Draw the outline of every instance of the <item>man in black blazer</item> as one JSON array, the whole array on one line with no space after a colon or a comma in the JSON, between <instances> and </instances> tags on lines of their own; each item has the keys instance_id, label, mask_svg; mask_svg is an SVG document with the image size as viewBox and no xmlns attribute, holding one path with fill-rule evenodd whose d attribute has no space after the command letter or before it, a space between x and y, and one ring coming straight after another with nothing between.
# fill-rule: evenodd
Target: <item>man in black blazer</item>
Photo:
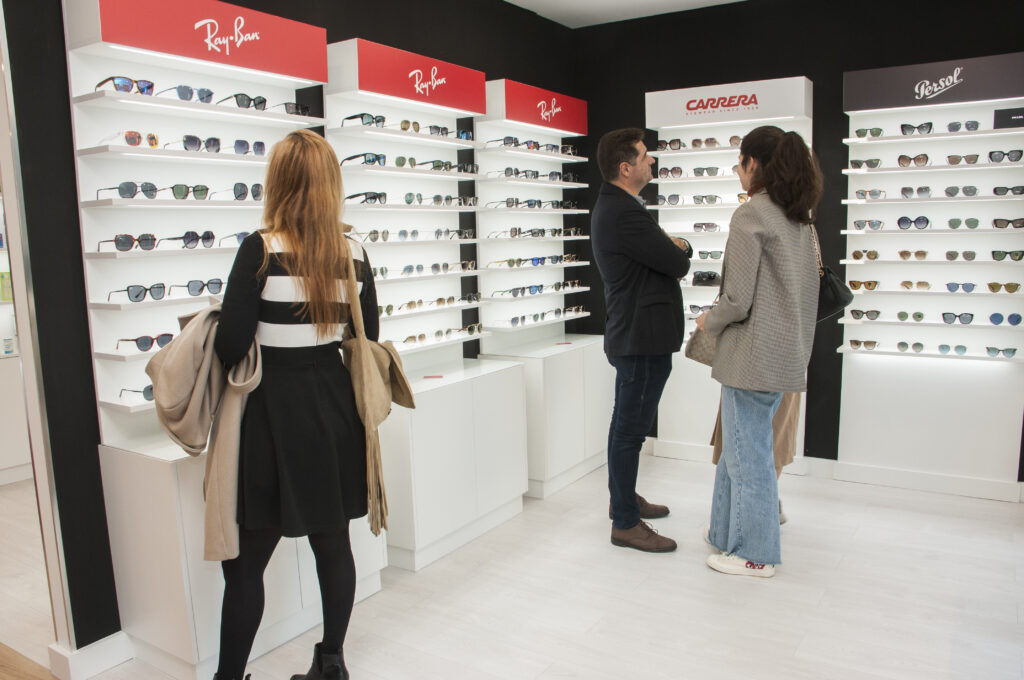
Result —
<instances>
[{"instance_id":1,"label":"man in black blazer","mask_svg":"<svg viewBox=\"0 0 1024 680\"><path fill-rule=\"evenodd\" d=\"M668 552L676 549L676 542L657 533L644 519L662 518L670 512L666 506L651 504L635 492L640 450L657 414L658 404L672 366L672 354L682 347L684 318L679 279L688 273L693 250L685 239L669 237L657 224L638 194L652 179L653 156L648 155L641 128L627 128L608 132L599 141L597 159L604 182L591 216L591 240L594 257L604 285L607 314L604 345L607 359L616 368L615 403L609 431L608 464L612 544L650 552Z\"/></svg>"}]
</instances>

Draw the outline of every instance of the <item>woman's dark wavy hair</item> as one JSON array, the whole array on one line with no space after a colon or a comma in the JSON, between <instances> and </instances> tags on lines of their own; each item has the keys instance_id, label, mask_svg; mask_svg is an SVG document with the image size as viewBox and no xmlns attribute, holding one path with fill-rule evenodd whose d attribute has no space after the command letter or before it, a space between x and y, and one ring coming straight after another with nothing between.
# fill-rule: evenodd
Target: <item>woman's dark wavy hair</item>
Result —
<instances>
[{"instance_id":1,"label":"woman's dark wavy hair","mask_svg":"<svg viewBox=\"0 0 1024 680\"><path fill-rule=\"evenodd\" d=\"M808 224L814 221L817 208L823 193L823 178L817 158L797 132L786 132L775 126L761 126L748 133L741 142L740 151L745 168L750 158L757 159L759 167L755 173L751 185L752 190L764 188L772 200L783 209L788 218L799 223Z\"/></svg>"}]
</instances>

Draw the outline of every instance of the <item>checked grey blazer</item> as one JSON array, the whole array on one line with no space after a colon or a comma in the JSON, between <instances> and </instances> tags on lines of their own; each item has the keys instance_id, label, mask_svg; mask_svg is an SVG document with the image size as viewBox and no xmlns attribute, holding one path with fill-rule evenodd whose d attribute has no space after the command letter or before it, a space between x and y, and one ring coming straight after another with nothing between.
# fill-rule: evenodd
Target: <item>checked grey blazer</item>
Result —
<instances>
[{"instance_id":1,"label":"checked grey blazer","mask_svg":"<svg viewBox=\"0 0 1024 680\"><path fill-rule=\"evenodd\" d=\"M798 392L806 390L806 370L810 357L816 321L819 277L811 227L789 220L763 189L735 211L732 217L723 266L723 282L719 302L709 311L705 320L707 332L718 340L711 376L726 386L757 391Z\"/></svg>"}]
</instances>

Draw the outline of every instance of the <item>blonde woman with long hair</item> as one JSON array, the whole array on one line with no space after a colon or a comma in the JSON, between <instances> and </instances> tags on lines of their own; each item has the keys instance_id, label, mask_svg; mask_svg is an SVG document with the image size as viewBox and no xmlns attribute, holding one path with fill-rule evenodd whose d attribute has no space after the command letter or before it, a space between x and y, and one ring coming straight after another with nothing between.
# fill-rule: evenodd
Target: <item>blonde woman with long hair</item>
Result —
<instances>
[{"instance_id":1,"label":"blonde woman with long hair","mask_svg":"<svg viewBox=\"0 0 1024 680\"><path fill-rule=\"evenodd\" d=\"M255 340L262 353L262 383L249 395L241 428L237 515L240 532L240 555L222 563L225 585L222 611L220 656L216 680L242 680L264 605L263 573L281 536L307 536L314 553L323 605L324 630L309 672L293 679L348 679L342 647L353 605L356 577L348 530L350 520L367 514L366 460L363 426L357 413L352 383L338 351L350 316L344 283L352 256L367 337L377 340L379 330L376 294L369 262L360 244L345 235L341 215L343 192L339 161L326 140L310 131L301 130L291 133L271 150L266 182L264 229L247 237L240 246L229 278L215 343L216 354L227 367L239 362Z\"/></svg>"}]
</instances>

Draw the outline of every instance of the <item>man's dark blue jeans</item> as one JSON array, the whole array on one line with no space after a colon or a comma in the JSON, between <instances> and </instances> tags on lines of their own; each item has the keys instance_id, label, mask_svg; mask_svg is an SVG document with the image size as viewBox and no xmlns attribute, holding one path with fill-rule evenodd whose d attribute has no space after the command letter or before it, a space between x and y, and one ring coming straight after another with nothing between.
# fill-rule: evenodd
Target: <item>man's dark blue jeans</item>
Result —
<instances>
[{"instance_id":1,"label":"man's dark blue jeans","mask_svg":"<svg viewBox=\"0 0 1024 680\"><path fill-rule=\"evenodd\" d=\"M609 356L608 361L616 369L615 398L608 439L608 465L609 487L614 527L627 530L639 523L640 517L636 494L636 484L640 451L646 436L653 426L662 392L672 368L672 354L649 356Z\"/></svg>"}]
</instances>

